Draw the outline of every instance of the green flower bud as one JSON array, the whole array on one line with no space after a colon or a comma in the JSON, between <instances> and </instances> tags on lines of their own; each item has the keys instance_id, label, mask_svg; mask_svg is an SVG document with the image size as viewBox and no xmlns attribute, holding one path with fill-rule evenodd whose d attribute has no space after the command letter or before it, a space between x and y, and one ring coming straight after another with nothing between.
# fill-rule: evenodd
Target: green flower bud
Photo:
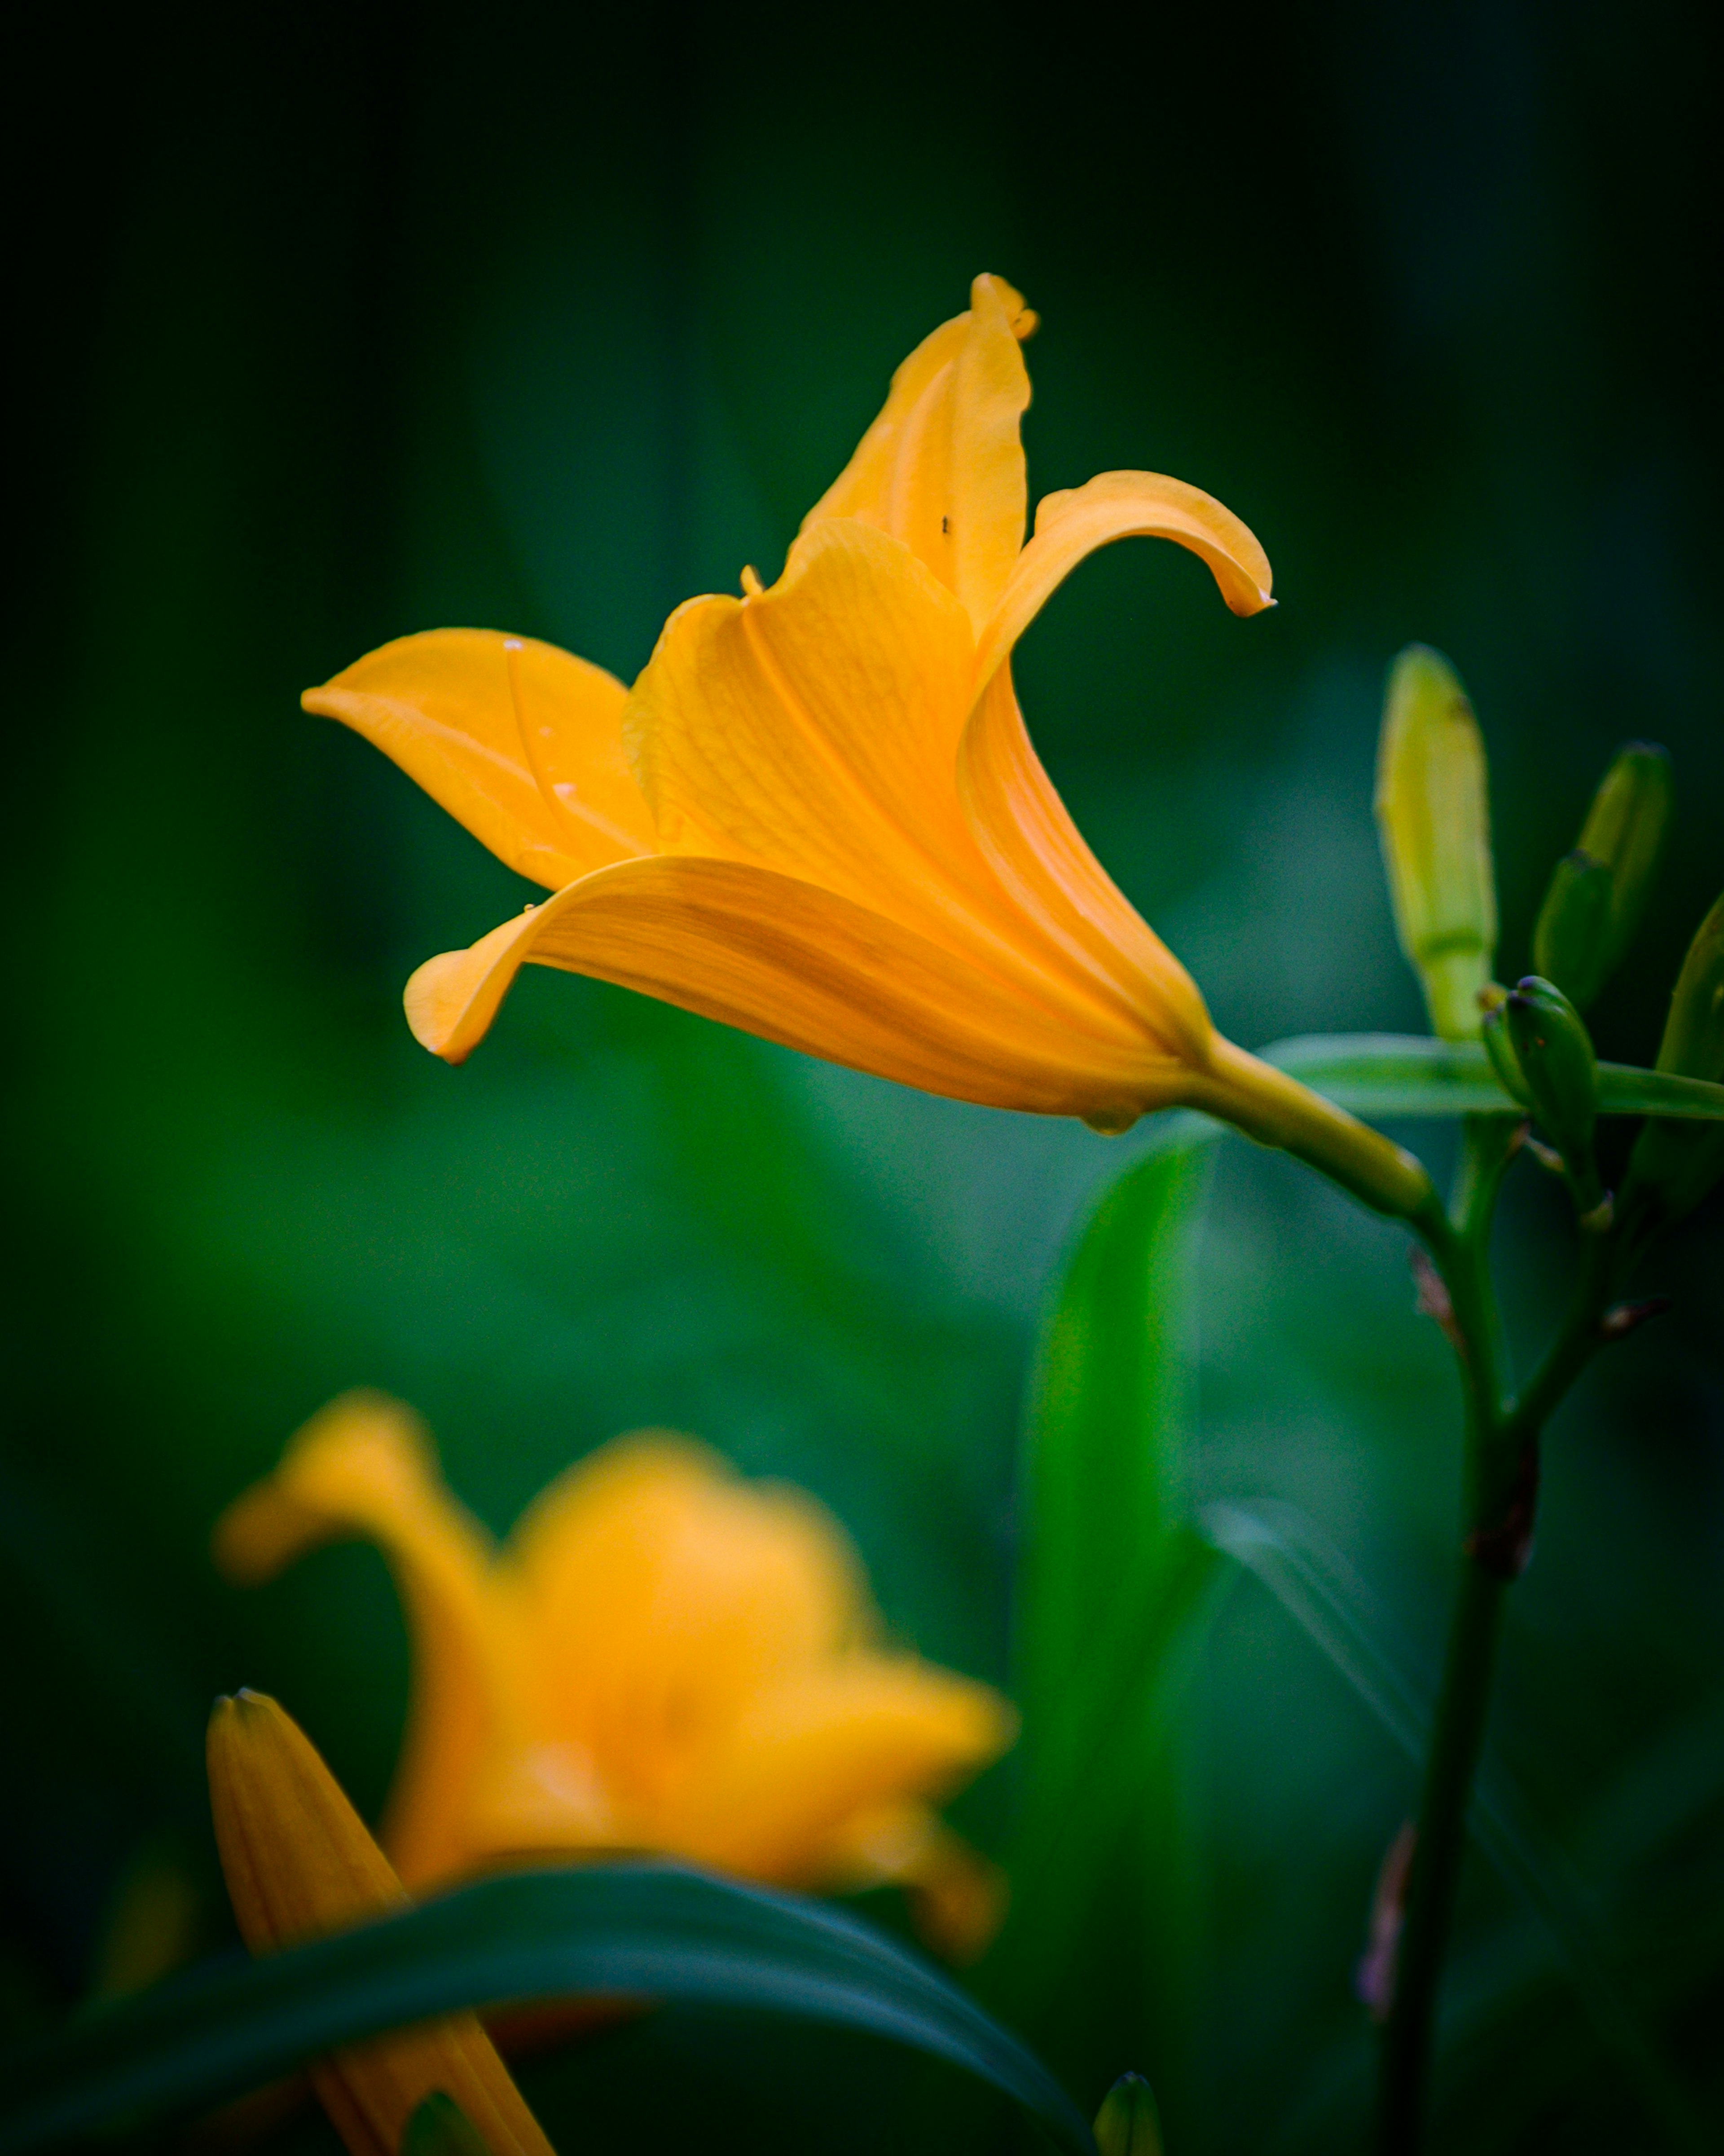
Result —
<instances>
[{"instance_id":1,"label":"green flower bud","mask_svg":"<svg viewBox=\"0 0 1724 2156\"><path fill-rule=\"evenodd\" d=\"M1428 647L1412 644L1398 656L1390 672L1380 738L1375 807L1398 932L1403 950L1419 976L1435 1033L1446 1040L1476 1039L1481 1027L1477 993L1490 981L1498 926L1489 833L1486 764L1481 737L1462 685L1445 660Z\"/></svg>"},{"instance_id":2,"label":"green flower bud","mask_svg":"<svg viewBox=\"0 0 1724 2156\"><path fill-rule=\"evenodd\" d=\"M1533 1104L1506 1023L1507 993L1493 984L1480 995L1483 1042L1500 1084L1521 1106L1531 1109Z\"/></svg>"},{"instance_id":3,"label":"green flower bud","mask_svg":"<svg viewBox=\"0 0 1724 2156\"><path fill-rule=\"evenodd\" d=\"M1510 995L1503 1007L1503 1019L1535 1116L1562 1157L1583 1214L1590 1214L1603 1199L1591 1150L1597 1116L1598 1071L1593 1045L1583 1020L1566 996L1549 981L1528 975Z\"/></svg>"},{"instance_id":4,"label":"green flower bud","mask_svg":"<svg viewBox=\"0 0 1724 2156\"><path fill-rule=\"evenodd\" d=\"M1703 921L1691 946L1674 991L1656 1065L1659 1070L1724 1083L1724 895L1721 895Z\"/></svg>"},{"instance_id":5,"label":"green flower bud","mask_svg":"<svg viewBox=\"0 0 1724 2156\"><path fill-rule=\"evenodd\" d=\"M402 2133L399 2156L492 2156L486 2140L464 2110L448 2094L437 2090L424 2097L409 2116Z\"/></svg>"},{"instance_id":6,"label":"green flower bud","mask_svg":"<svg viewBox=\"0 0 1724 2156\"><path fill-rule=\"evenodd\" d=\"M1724 1082L1724 895L1706 916L1691 946L1674 991L1656 1065L1660 1071ZM1662 1222L1675 1221L1697 1204L1724 1173L1724 1125L1713 1122L1652 1119L1644 1125L1636 1142L1624 1185L1624 1202L1633 1199L1640 1212L1650 1207Z\"/></svg>"},{"instance_id":7,"label":"green flower bud","mask_svg":"<svg viewBox=\"0 0 1724 2156\"><path fill-rule=\"evenodd\" d=\"M1533 957L1538 974L1557 984L1578 1009L1590 1004L1602 987L1605 978L1614 879L1607 865L1578 848L1557 863L1534 931Z\"/></svg>"},{"instance_id":8,"label":"green flower bud","mask_svg":"<svg viewBox=\"0 0 1724 2156\"><path fill-rule=\"evenodd\" d=\"M1674 778L1669 753L1655 743L1630 742L1619 752L1595 796L1578 840L1580 850L1609 866L1613 880L1608 971L1615 966L1639 922L1648 896L1674 810Z\"/></svg>"},{"instance_id":9,"label":"green flower bud","mask_svg":"<svg viewBox=\"0 0 1724 2156\"><path fill-rule=\"evenodd\" d=\"M1113 2084L1095 2118L1094 2130L1101 2156L1162 2156L1162 2148L1158 2112L1149 2083L1141 2076L1128 2071Z\"/></svg>"},{"instance_id":10,"label":"green flower bud","mask_svg":"<svg viewBox=\"0 0 1724 2156\"><path fill-rule=\"evenodd\" d=\"M1576 850L1557 865L1535 932L1534 957L1539 973L1557 983L1578 1008L1591 1003L1623 956L1644 909L1674 808L1673 776L1668 753L1653 743L1633 742L1619 752L1593 798Z\"/></svg>"}]
</instances>

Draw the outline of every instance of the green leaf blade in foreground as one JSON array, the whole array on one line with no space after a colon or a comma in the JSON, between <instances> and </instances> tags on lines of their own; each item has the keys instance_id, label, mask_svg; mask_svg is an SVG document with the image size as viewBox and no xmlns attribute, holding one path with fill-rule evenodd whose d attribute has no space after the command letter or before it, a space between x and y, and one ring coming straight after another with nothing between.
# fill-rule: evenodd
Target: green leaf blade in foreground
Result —
<instances>
[{"instance_id":1,"label":"green leaf blade in foreground","mask_svg":"<svg viewBox=\"0 0 1724 2156\"><path fill-rule=\"evenodd\" d=\"M80 2015L48 2040L0 2062L0 2153L18 2156L150 2117L206 2108L332 2047L442 2013L535 1998L589 1995L749 2006L873 2033L951 2062L1013 2099L1071 2156L1094 2156L1090 2130L1055 2082L1029 2051L936 1969L850 1916L813 1902L667 1864L619 1862L508 1874L485 1880L373 1924L254 1961L222 1960L117 2005Z\"/></svg>"},{"instance_id":2,"label":"green leaf blade in foreground","mask_svg":"<svg viewBox=\"0 0 1724 2156\"><path fill-rule=\"evenodd\" d=\"M1191 1874L1172 1722L1224 1568L1185 1522L1181 1484L1188 1402L1187 1333L1191 1251L1208 1182L1216 1128L1187 1117L1171 1123L1155 1152L1126 1168L1103 1194L1066 1255L1039 1340L1025 1439L1027 1545L1020 1585L1017 1693L1024 1717L1022 1795L1008 1924L985 1972L1008 2010L1085 2096L1098 2099L1125 2063L1147 2070L1166 2101L1187 2049L1180 2041L1194 1989L1187 1979Z\"/></svg>"},{"instance_id":3,"label":"green leaf blade in foreground","mask_svg":"<svg viewBox=\"0 0 1724 2156\"><path fill-rule=\"evenodd\" d=\"M1418 1035L1361 1034L1299 1036L1273 1044L1261 1051L1263 1059L1352 1112L1365 1118L1434 1117L1481 1113L1522 1115L1525 1111L1499 1084L1482 1045ZM1724 1120L1724 1086L1634 1066L1602 1062L1598 1066L1598 1113L1614 1116L1648 1116L1687 1120Z\"/></svg>"}]
</instances>

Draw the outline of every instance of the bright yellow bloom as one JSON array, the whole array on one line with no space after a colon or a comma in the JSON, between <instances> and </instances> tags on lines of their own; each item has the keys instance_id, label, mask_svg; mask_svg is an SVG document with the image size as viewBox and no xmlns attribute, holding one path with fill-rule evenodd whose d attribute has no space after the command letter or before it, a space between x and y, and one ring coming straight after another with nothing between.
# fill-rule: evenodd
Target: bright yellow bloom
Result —
<instances>
[{"instance_id":1,"label":"bright yellow bloom","mask_svg":"<svg viewBox=\"0 0 1724 2156\"><path fill-rule=\"evenodd\" d=\"M817 1055L942 1095L1124 1128L1146 1111L1181 1102L1213 1111L1272 1144L1310 1123L1310 1158L1373 1152L1362 1133L1217 1034L1192 978L1116 890L1077 831L1031 747L1011 683L1010 652L1054 587L1092 550L1135 534L1170 538L1204 561L1235 613L1271 605L1268 558L1240 520L1199 490L1158 475L1115 471L1043 500L1026 545L1027 480L1018 424L1031 393L1019 346L1036 320L1003 280L982 276L967 311L936 330L896 371L885 405L841 476L807 517L777 584L743 572L743 596L693 598L673 613L634 688L552 646L485 631L439 630L383 646L303 700L371 738L505 862L555 896L414 974L405 1000L416 1037L453 1063L473 1050L524 961L601 977ZM1364 1194L1391 1211L1408 1211L1424 1193L1380 1139Z\"/></svg>"},{"instance_id":2,"label":"bright yellow bloom","mask_svg":"<svg viewBox=\"0 0 1724 2156\"><path fill-rule=\"evenodd\" d=\"M251 1952L263 1954L391 1912L408 1902L401 1881L303 1732L272 1699L245 1691L217 1703L207 1738L211 1799L219 1854L239 1931ZM397 2156L407 2123L423 2099L436 2092L454 2099L495 2156L555 2156L475 2015L462 2012L369 2041L312 2063L308 2071L317 2095L353 2156Z\"/></svg>"},{"instance_id":3,"label":"bright yellow bloom","mask_svg":"<svg viewBox=\"0 0 1724 2156\"><path fill-rule=\"evenodd\" d=\"M864 1574L843 1531L810 1497L787 1486L746 1483L693 1440L655 1432L619 1439L570 1470L539 1496L500 1552L442 1485L428 1437L407 1409L377 1394L353 1394L336 1401L297 1435L276 1471L238 1499L217 1527L217 1559L232 1578L259 1581L315 1543L355 1533L375 1540L393 1568L414 1642L413 1706L383 1837L403 1878L417 1890L521 1856L587 1851L663 1851L768 1882L816 1889L901 1882L932 1942L958 1955L983 1944L1000 1911L993 1872L942 1825L929 1803L999 1753L1015 1732L1011 1708L988 1688L879 1645Z\"/></svg>"}]
</instances>

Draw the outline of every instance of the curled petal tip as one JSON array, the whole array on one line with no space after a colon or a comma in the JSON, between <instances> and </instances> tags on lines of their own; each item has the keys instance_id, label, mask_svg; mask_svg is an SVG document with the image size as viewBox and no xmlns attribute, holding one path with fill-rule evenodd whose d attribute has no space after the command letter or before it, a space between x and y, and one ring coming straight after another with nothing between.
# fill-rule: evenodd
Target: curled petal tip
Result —
<instances>
[{"instance_id":1,"label":"curled petal tip","mask_svg":"<svg viewBox=\"0 0 1724 2156\"><path fill-rule=\"evenodd\" d=\"M453 1066L464 1062L487 1031L539 922L540 908L529 908L465 950L443 953L423 963L410 978L403 997L409 1027L420 1045Z\"/></svg>"},{"instance_id":2,"label":"curled petal tip","mask_svg":"<svg viewBox=\"0 0 1724 2156\"><path fill-rule=\"evenodd\" d=\"M1226 605L1237 616L1251 616L1272 604L1272 573L1266 553L1249 528L1211 495L1167 475L1134 471L1100 474L1080 487L1049 495L1039 505L1034 535L1021 553L978 642L977 688L983 686L1056 586L1078 562L1101 547L1131 536L1168 538L1196 555L1209 568Z\"/></svg>"}]
</instances>

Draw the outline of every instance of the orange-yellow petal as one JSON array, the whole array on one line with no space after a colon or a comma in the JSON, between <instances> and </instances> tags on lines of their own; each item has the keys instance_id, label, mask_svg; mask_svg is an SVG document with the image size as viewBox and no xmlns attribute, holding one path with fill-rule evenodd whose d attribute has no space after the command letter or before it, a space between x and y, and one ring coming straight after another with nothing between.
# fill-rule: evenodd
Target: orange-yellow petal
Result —
<instances>
[{"instance_id":1,"label":"orange-yellow petal","mask_svg":"<svg viewBox=\"0 0 1724 2156\"><path fill-rule=\"evenodd\" d=\"M402 639L372 652L301 700L305 710L341 720L372 742L508 865L552 889L590 870L652 850L651 820L623 753L620 728L627 691L608 673L553 646L490 631L444 629Z\"/></svg>"},{"instance_id":2,"label":"orange-yellow petal","mask_svg":"<svg viewBox=\"0 0 1724 2156\"><path fill-rule=\"evenodd\" d=\"M915 1660L864 1654L763 1694L681 1789L668 1799L663 1817L663 1842L707 1862L788 1885L829 1884L844 1871L857 1820L876 1817L884 1805L942 1794L1006 1749L1016 1733L1010 1706L988 1688Z\"/></svg>"},{"instance_id":3,"label":"orange-yellow petal","mask_svg":"<svg viewBox=\"0 0 1724 2156\"><path fill-rule=\"evenodd\" d=\"M264 1954L404 1907L409 1897L310 1741L272 1699L244 1692L218 1702L209 1727L208 1746L211 1799L218 1849L240 1933L253 1953ZM396 2156L407 2122L424 2097L440 2090L460 2106L495 2156L554 2156L548 2143L476 2018L470 2013L443 2017L336 2052L309 2069L315 2088L353 2156Z\"/></svg>"},{"instance_id":4,"label":"orange-yellow petal","mask_svg":"<svg viewBox=\"0 0 1724 2156\"><path fill-rule=\"evenodd\" d=\"M1006 1875L959 1836L936 1823L917 1859L900 1874L900 1881L908 1894L916 1928L930 1946L950 1961L965 1964L977 1958L994 1938L1005 1917L1009 1891Z\"/></svg>"},{"instance_id":5,"label":"orange-yellow petal","mask_svg":"<svg viewBox=\"0 0 1724 2156\"><path fill-rule=\"evenodd\" d=\"M855 1890L891 1884L905 1889L917 1933L945 1958L962 1964L974 1960L993 1939L1005 1915L1009 1890L1004 1872L954 1832L925 1804L890 1804L877 1813L859 1815L844 1831L832 1883Z\"/></svg>"},{"instance_id":6,"label":"orange-yellow petal","mask_svg":"<svg viewBox=\"0 0 1724 2156\"><path fill-rule=\"evenodd\" d=\"M482 1035L519 967L528 960L610 981L814 1055L937 1094L1024 1111L1121 1122L1181 1098L1185 1074L1142 1025L1107 1038L1086 1034L920 934L811 883L743 864L712 859L670 859L624 864L582 880L471 947L427 962L408 983L408 1017L420 1043L450 1060L461 1060Z\"/></svg>"},{"instance_id":7,"label":"orange-yellow petal","mask_svg":"<svg viewBox=\"0 0 1724 2156\"><path fill-rule=\"evenodd\" d=\"M626 732L662 852L744 860L813 880L901 920L961 908L947 859L968 844L952 793L952 765L968 701L973 647L962 610L900 545L854 520L824 522L796 544L780 582L757 598L693 600L673 615L631 696Z\"/></svg>"},{"instance_id":8,"label":"orange-yellow petal","mask_svg":"<svg viewBox=\"0 0 1724 2156\"><path fill-rule=\"evenodd\" d=\"M972 646L963 612L900 544L853 520L821 523L798 542L781 583L757 598L697 600L675 615L630 698L629 734L664 854L741 860L806 880L939 943L997 983L1009 982L1029 1009L1075 1033L1110 1035L1116 1047L1143 1042L1136 1015L1065 957L999 887L965 820L954 779L958 747L970 701Z\"/></svg>"},{"instance_id":9,"label":"orange-yellow petal","mask_svg":"<svg viewBox=\"0 0 1724 2156\"><path fill-rule=\"evenodd\" d=\"M586 1804L589 1773L623 1804L646 1805L764 1689L796 1677L857 1643L868 1614L865 1579L853 1549L835 1521L802 1491L741 1480L720 1457L688 1439L650 1431L618 1440L569 1470L536 1499L512 1535L502 1563L521 1609L523 1649L539 1686L539 1725L567 1748L536 1763L539 1789Z\"/></svg>"},{"instance_id":10,"label":"orange-yellow petal","mask_svg":"<svg viewBox=\"0 0 1724 2156\"><path fill-rule=\"evenodd\" d=\"M1239 519L1203 490L1163 475L1126 471L1101 474L1079 488L1049 495L1039 505L1034 535L1018 557L992 614L980 632L977 660L977 690L999 666L1046 600L1080 561L1102 547L1133 536L1168 538L1198 555L1209 567L1230 610L1246 616L1272 605L1270 567L1260 543Z\"/></svg>"},{"instance_id":11,"label":"orange-yellow petal","mask_svg":"<svg viewBox=\"0 0 1724 2156\"><path fill-rule=\"evenodd\" d=\"M489 1748L513 1732L513 1642L490 1578L492 1554L489 1538L441 1484L428 1436L408 1409L377 1394L350 1393L322 1410L292 1440L275 1471L237 1499L217 1524L216 1560L228 1577L249 1583L270 1577L308 1547L341 1537L365 1536L381 1548L397 1580L413 1639L413 1680L407 1733L391 1796L386 1838L402 1875L416 1882L446 1875L466 1854L463 1820L473 1780Z\"/></svg>"},{"instance_id":12,"label":"orange-yellow petal","mask_svg":"<svg viewBox=\"0 0 1724 2156\"><path fill-rule=\"evenodd\" d=\"M894 374L889 398L844 472L804 521L804 532L825 518L859 518L903 541L962 603L977 633L993 610L1024 542L1028 490L1018 426L1031 393L1019 346L1037 320L1011 285L985 275L972 285L971 309L931 333Z\"/></svg>"},{"instance_id":13,"label":"orange-yellow petal","mask_svg":"<svg viewBox=\"0 0 1724 2156\"><path fill-rule=\"evenodd\" d=\"M1164 1054L1196 1069L1208 1065L1213 1029L1203 999L1190 976L1118 890L1083 839L1035 753L1017 703L1008 665L992 675L966 727L958 762L959 790L975 837L994 871L1017 903L1079 967L1107 985L1146 1026Z\"/></svg>"}]
</instances>

